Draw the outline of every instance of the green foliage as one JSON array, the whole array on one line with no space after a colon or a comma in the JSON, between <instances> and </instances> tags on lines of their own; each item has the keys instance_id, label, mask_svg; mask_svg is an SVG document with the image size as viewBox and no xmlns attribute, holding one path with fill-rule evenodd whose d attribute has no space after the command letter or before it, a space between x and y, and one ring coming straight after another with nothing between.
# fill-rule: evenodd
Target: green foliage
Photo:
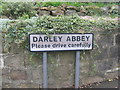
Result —
<instances>
[{"instance_id":1,"label":"green foliage","mask_svg":"<svg viewBox=\"0 0 120 90\"><path fill-rule=\"evenodd\" d=\"M25 2L27 3L23 2L25 3L21 2L13 3L8 2L10 3L5 3L3 6L3 13L2 14L8 17L10 17L15 18L15 19L20 17L24 15L28 15L28 17L34 16L35 14L35 12L33 8L33 4L31 3Z\"/></svg>"},{"instance_id":2,"label":"green foliage","mask_svg":"<svg viewBox=\"0 0 120 90\"><path fill-rule=\"evenodd\" d=\"M3 10L2 9L2 4L3 6L2 0L0 0L0 16Z\"/></svg>"},{"instance_id":3,"label":"green foliage","mask_svg":"<svg viewBox=\"0 0 120 90\"><path fill-rule=\"evenodd\" d=\"M108 2L87 2L89 3L85 2L86 3L82 2L37 2L36 5L39 6L59 6L63 4L69 5L72 6L78 6L76 7L83 6L91 6L95 5L99 7L103 7L109 5L117 5L119 3L114 3L110 2L112 3Z\"/></svg>"},{"instance_id":4,"label":"green foliage","mask_svg":"<svg viewBox=\"0 0 120 90\"><path fill-rule=\"evenodd\" d=\"M63 4L63 2L44 2L46 3L41 3L42 6L59 6Z\"/></svg>"},{"instance_id":5,"label":"green foliage","mask_svg":"<svg viewBox=\"0 0 120 90\"><path fill-rule=\"evenodd\" d=\"M2 12L2 6L0 4L0 16Z\"/></svg>"},{"instance_id":6,"label":"green foliage","mask_svg":"<svg viewBox=\"0 0 120 90\"><path fill-rule=\"evenodd\" d=\"M80 29L81 30L85 30L83 31L87 33L92 32L93 32L94 28L107 29L119 28L118 27L118 23L115 21L106 20L103 18L99 18L99 20L87 20L83 19L76 15L72 15L74 16L59 16L55 17L49 16L43 16L38 18L24 19L14 20L7 23L3 30L3 34L5 41L4 48L8 50L6 51L9 52L10 48L13 43L16 43L19 47L25 49L23 50L29 50L29 46L28 39L29 34L34 33L43 33L49 35L51 33L78 33ZM39 58L37 57L41 58L42 56L43 55L37 52L31 52L27 51L27 53L25 54L29 55L29 60L30 64L34 65L34 66L38 65L35 60L34 62L32 59L36 57ZM90 75L94 75L95 71L96 72L94 68L96 67L94 66L93 68L92 66L93 72L90 73ZM52 63L54 63L53 61Z\"/></svg>"},{"instance_id":7,"label":"green foliage","mask_svg":"<svg viewBox=\"0 0 120 90\"><path fill-rule=\"evenodd\" d=\"M118 28L118 23L115 21L108 21L102 18L99 19L101 20L94 21L93 19L93 21L82 19L78 16L76 15L72 16L59 16L55 17L49 16L41 16L43 17L29 19L23 20L22 19L20 20L13 21L7 24L7 28L3 30L5 31L2 32L6 33L5 37L7 41L9 44L12 43L17 43L18 45L23 47L24 48L28 48L28 35L32 33L43 33L49 35L51 33L76 33L80 31L78 30L84 30L86 32L92 32L93 28L109 29Z\"/></svg>"}]
</instances>

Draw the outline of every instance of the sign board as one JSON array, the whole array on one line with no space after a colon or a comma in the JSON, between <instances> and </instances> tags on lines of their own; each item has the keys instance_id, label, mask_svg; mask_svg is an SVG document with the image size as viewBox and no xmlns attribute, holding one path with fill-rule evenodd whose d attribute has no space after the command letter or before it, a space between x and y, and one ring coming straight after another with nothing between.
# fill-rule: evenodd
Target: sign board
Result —
<instances>
[{"instance_id":1,"label":"sign board","mask_svg":"<svg viewBox=\"0 0 120 90\"><path fill-rule=\"evenodd\" d=\"M93 34L91 33L86 33L84 34L79 33L75 34L51 34L48 36L44 34L30 34L29 37L29 41L30 51L56 51L71 50L91 50L93 47Z\"/></svg>"}]
</instances>

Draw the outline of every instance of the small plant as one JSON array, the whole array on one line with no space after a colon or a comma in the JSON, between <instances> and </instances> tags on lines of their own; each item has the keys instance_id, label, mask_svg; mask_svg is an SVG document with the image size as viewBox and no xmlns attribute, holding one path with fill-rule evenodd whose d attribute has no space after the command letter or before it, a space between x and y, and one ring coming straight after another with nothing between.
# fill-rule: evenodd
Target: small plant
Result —
<instances>
[{"instance_id":1,"label":"small plant","mask_svg":"<svg viewBox=\"0 0 120 90\"><path fill-rule=\"evenodd\" d=\"M14 18L15 19L20 17L24 15L28 15L29 18L35 15L35 12L33 8L33 4L31 3L26 3L28 2L24 3L26 2L22 3L24 2L18 2L16 3L7 3L3 5L3 13L2 14L8 17Z\"/></svg>"},{"instance_id":2,"label":"small plant","mask_svg":"<svg viewBox=\"0 0 120 90\"><path fill-rule=\"evenodd\" d=\"M71 6L78 6L76 7L85 6L94 6L95 5L99 7L103 7L107 5L116 5L117 3L103 2L93 2L89 3L91 2L88 3L76 2L75 2L36 2L36 5L39 6L59 6L63 4L65 4Z\"/></svg>"},{"instance_id":3,"label":"small plant","mask_svg":"<svg viewBox=\"0 0 120 90\"><path fill-rule=\"evenodd\" d=\"M2 0L0 0L0 15L1 17L2 9L2 4L3 6Z\"/></svg>"}]
</instances>

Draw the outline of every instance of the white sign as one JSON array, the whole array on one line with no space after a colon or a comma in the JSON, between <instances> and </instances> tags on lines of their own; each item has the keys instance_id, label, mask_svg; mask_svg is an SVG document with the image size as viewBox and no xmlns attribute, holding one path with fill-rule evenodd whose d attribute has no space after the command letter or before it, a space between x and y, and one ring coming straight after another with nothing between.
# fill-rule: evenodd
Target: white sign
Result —
<instances>
[{"instance_id":1,"label":"white sign","mask_svg":"<svg viewBox=\"0 0 120 90\"><path fill-rule=\"evenodd\" d=\"M30 51L56 51L71 50L91 50L93 47L93 35L92 33L88 33L84 34L76 33L78 34L50 34L49 36L42 34L30 34L29 37Z\"/></svg>"}]
</instances>

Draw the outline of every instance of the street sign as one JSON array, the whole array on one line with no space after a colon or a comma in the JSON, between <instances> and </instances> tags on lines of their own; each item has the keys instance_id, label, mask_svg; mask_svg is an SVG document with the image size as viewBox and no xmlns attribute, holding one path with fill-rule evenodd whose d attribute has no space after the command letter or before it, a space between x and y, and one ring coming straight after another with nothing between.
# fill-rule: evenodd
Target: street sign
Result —
<instances>
[{"instance_id":1,"label":"street sign","mask_svg":"<svg viewBox=\"0 0 120 90\"><path fill-rule=\"evenodd\" d=\"M73 34L52 34L48 35L42 34L30 34L29 37L29 45L30 51L35 51L33 52L38 51L38 52L42 51L43 53L43 88L47 88L48 86L48 82L47 77L48 79L47 72L47 51L56 51L71 50L76 50L76 60L75 75L75 88L79 88L79 83L80 67L80 50L91 50L93 47L93 37L94 37L92 33L85 33L83 34L79 33L75 34L75 33Z\"/></svg>"},{"instance_id":2,"label":"street sign","mask_svg":"<svg viewBox=\"0 0 120 90\"><path fill-rule=\"evenodd\" d=\"M83 34L79 33L75 34L74 33L72 34L52 34L48 35L42 34L30 34L29 37L29 41L30 51L56 51L71 50L91 50L93 47L93 34L91 33L87 33Z\"/></svg>"}]
</instances>

